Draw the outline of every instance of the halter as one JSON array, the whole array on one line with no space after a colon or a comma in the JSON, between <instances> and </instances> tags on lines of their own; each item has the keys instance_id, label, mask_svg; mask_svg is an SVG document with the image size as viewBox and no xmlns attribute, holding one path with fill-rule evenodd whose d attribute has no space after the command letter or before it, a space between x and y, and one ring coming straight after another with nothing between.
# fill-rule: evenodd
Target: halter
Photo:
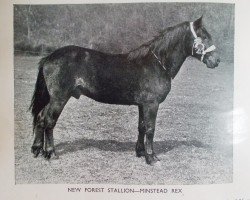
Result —
<instances>
[{"instance_id":1,"label":"halter","mask_svg":"<svg viewBox=\"0 0 250 200\"><path fill-rule=\"evenodd\" d=\"M217 48L213 45L211 46L206 49L205 50L205 45L203 43L201 38L197 36L196 32L195 31L193 26L193 22L190 22L190 28L193 35L195 39L194 38L194 42L192 48L192 56L193 54L194 49L196 53L196 54L200 54L201 56L201 61L203 61L203 59L206 53L214 51Z\"/></svg>"}]
</instances>

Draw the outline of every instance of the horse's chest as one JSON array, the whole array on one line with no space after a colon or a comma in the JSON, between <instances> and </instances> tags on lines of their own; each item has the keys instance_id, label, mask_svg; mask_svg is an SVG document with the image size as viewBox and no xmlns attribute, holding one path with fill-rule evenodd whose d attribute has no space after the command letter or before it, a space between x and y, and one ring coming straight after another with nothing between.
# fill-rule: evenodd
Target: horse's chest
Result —
<instances>
[{"instance_id":1,"label":"horse's chest","mask_svg":"<svg viewBox=\"0 0 250 200\"><path fill-rule=\"evenodd\" d=\"M139 95L140 93L138 100L145 101L156 101L160 102L164 101L166 97L170 91L171 87L171 80L169 79L157 77L149 79L145 79L141 82L140 86L141 84Z\"/></svg>"},{"instance_id":2,"label":"horse's chest","mask_svg":"<svg viewBox=\"0 0 250 200\"><path fill-rule=\"evenodd\" d=\"M165 100L166 96L167 96L171 89L171 81L169 80L165 81L167 80L160 80L153 86L154 92L154 93L159 101L161 101L161 102Z\"/></svg>"}]
</instances>

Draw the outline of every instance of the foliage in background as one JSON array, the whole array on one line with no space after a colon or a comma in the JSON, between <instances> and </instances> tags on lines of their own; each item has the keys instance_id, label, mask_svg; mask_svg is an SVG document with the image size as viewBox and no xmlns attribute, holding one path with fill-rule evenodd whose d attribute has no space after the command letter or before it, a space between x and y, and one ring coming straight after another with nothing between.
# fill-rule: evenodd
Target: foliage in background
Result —
<instances>
[{"instance_id":1,"label":"foliage in background","mask_svg":"<svg viewBox=\"0 0 250 200\"><path fill-rule=\"evenodd\" d=\"M32 54L44 54L51 51L56 48L72 44L111 53L125 53L132 49L153 38L160 30L184 21L192 21L203 15L204 23L208 30L213 36L214 43L218 48L223 59L229 61L233 61L234 39L234 4L198 3L137 3L135 4L106 4L72 5L14 5L14 44L15 52L24 52Z\"/></svg>"}]
</instances>

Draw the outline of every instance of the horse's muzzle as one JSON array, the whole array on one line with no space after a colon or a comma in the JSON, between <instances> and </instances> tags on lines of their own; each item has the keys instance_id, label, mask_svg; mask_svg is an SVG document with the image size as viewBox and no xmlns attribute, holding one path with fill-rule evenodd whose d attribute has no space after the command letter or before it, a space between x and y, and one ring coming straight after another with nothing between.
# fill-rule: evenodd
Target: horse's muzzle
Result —
<instances>
[{"instance_id":1,"label":"horse's muzzle","mask_svg":"<svg viewBox=\"0 0 250 200\"><path fill-rule=\"evenodd\" d=\"M212 55L214 56L210 55L206 58L208 59L204 59L204 63L206 64L208 68L213 68L218 67L218 66L220 62L220 58L217 56L216 56Z\"/></svg>"}]
</instances>

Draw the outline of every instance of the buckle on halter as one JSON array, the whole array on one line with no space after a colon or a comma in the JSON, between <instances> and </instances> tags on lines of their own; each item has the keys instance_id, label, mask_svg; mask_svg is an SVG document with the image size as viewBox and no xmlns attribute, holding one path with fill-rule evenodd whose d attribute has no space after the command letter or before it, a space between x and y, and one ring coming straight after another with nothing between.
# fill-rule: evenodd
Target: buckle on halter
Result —
<instances>
[{"instance_id":1,"label":"buckle on halter","mask_svg":"<svg viewBox=\"0 0 250 200\"><path fill-rule=\"evenodd\" d=\"M201 38L199 37L198 37L194 39L194 42L193 47L197 55L198 54L203 54L203 53L205 49L205 45L203 43Z\"/></svg>"}]
</instances>

